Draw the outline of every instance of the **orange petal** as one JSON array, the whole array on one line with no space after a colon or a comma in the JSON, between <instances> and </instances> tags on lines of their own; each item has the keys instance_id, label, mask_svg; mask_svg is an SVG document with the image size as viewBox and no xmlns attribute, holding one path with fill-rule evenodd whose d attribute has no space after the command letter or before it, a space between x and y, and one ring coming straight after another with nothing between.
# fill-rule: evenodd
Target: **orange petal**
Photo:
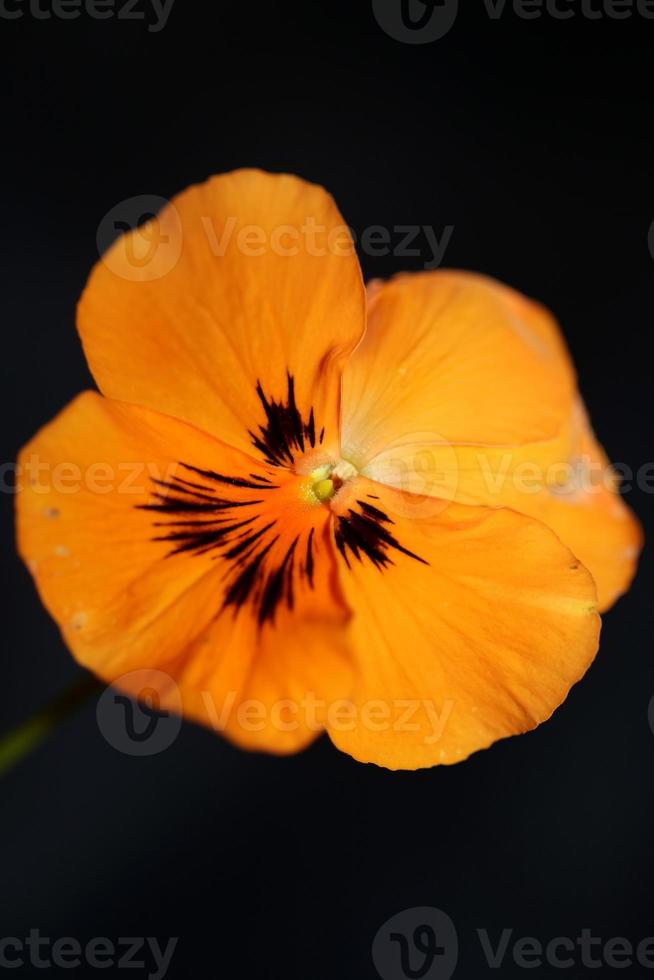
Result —
<instances>
[{"instance_id":1,"label":"orange petal","mask_svg":"<svg viewBox=\"0 0 654 980\"><path fill-rule=\"evenodd\" d=\"M364 468L365 474L383 483L405 491L405 513L418 519L438 513L451 500L495 507L506 506L538 519L549 525L592 574L597 584L600 612L606 611L629 586L635 571L643 536L639 524L621 498L609 462L591 430L582 402L578 400L567 424L563 426L557 439L516 447L455 446L442 443L422 443L401 445L380 454Z\"/></svg>"},{"instance_id":2,"label":"orange petal","mask_svg":"<svg viewBox=\"0 0 654 980\"><path fill-rule=\"evenodd\" d=\"M250 431L267 421L256 388L259 381L267 398L279 400L286 396L287 371L295 378L295 394L301 415L307 422L313 407L317 432L325 427L324 449L337 449L337 414L342 364L365 328L365 292L351 237L331 197L321 188L287 175L271 175L253 169L217 176L180 194L156 218L117 240L95 267L79 305L78 324L90 368L101 390L108 396L155 409L191 423L243 450L251 450Z\"/></svg>"},{"instance_id":3,"label":"orange petal","mask_svg":"<svg viewBox=\"0 0 654 980\"><path fill-rule=\"evenodd\" d=\"M555 323L543 308L485 277L460 272L440 271L400 275L372 292L366 335L346 366L343 385L343 454L360 469L383 451L405 443L441 442L458 444L517 445L555 438L570 410L575 392L574 371Z\"/></svg>"},{"instance_id":4,"label":"orange petal","mask_svg":"<svg viewBox=\"0 0 654 980\"><path fill-rule=\"evenodd\" d=\"M344 396L344 455L355 462L366 476L414 495L406 499L405 514L418 517L433 515L448 501L510 507L546 522L592 573L598 587L600 611L604 611L629 587L641 542L640 527L617 494L604 454L594 437L574 385L573 371L556 323L544 309L505 287L484 278L461 273L440 272L414 276L404 275L373 291L369 331L345 371ZM560 486L560 476L571 471L571 487ZM591 488L583 477L594 472L597 478Z\"/></svg>"},{"instance_id":5,"label":"orange petal","mask_svg":"<svg viewBox=\"0 0 654 980\"><path fill-rule=\"evenodd\" d=\"M45 604L77 659L103 679L134 693L130 673L155 669L171 676L171 691L161 689L163 706L174 708L181 694L184 715L218 728L242 743L281 752L295 750L315 736L318 725L307 725L306 715L289 719L278 702L304 691L325 699L348 690L350 670L343 640L347 612L335 593L333 552L326 539L329 510L303 501L303 479L282 468L263 465L186 424L151 411L86 393L78 398L36 436L20 455L21 489L17 496L18 544Z\"/></svg>"},{"instance_id":6,"label":"orange petal","mask_svg":"<svg viewBox=\"0 0 654 980\"><path fill-rule=\"evenodd\" d=\"M498 482L479 479L477 500L488 504L508 506L546 522L593 575L597 586L600 611L605 611L627 590L635 572L638 555L642 544L642 534L639 524L619 495L618 484L605 454L592 432L583 403L578 399L568 429L569 444L567 452L561 455L558 461L544 469L526 459L513 461ZM484 465L483 453L478 453L479 470ZM490 473L490 464L484 472Z\"/></svg>"},{"instance_id":7,"label":"orange petal","mask_svg":"<svg viewBox=\"0 0 654 980\"><path fill-rule=\"evenodd\" d=\"M418 520L405 517L405 494L359 477L343 490L336 503L346 525L337 541L351 567L341 578L344 595L354 614L349 631L357 671L351 711L329 721L329 733L336 745L356 758L392 768L415 768L458 761L504 737L531 729L549 717L590 664L597 649L600 624L593 579L547 526L510 510L450 504L437 515Z\"/></svg>"}]
</instances>

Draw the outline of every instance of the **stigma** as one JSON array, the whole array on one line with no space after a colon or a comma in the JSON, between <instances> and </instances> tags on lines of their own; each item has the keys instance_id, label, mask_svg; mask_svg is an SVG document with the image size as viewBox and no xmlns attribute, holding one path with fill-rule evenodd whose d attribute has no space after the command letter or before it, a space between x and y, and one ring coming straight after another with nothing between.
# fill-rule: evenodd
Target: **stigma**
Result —
<instances>
[{"instance_id":1,"label":"stigma","mask_svg":"<svg viewBox=\"0 0 654 980\"><path fill-rule=\"evenodd\" d=\"M320 502L326 502L335 494L335 485L333 480L329 478L325 478L319 480L313 484L312 491Z\"/></svg>"},{"instance_id":2,"label":"stigma","mask_svg":"<svg viewBox=\"0 0 654 980\"><path fill-rule=\"evenodd\" d=\"M322 503L329 503L334 496L344 484L358 475L356 468L348 460L340 460L336 463L327 463L312 470L308 476L308 480L304 483L302 495L307 502L315 504Z\"/></svg>"}]
</instances>

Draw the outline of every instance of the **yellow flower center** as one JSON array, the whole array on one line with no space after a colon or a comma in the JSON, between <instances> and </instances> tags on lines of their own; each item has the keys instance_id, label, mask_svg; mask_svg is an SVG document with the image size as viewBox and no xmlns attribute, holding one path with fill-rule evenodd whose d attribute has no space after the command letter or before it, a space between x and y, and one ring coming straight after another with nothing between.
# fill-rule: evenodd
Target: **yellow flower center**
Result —
<instances>
[{"instance_id":1,"label":"yellow flower center","mask_svg":"<svg viewBox=\"0 0 654 980\"><path fill-rule=\"evenodd\" d=\"M330 499L333 495L335 491L335 485L333 480L328 478L317 480L317 482L313 484L313 491L319 501L324 502Z\"/></svg>"},{"instance_id":2,"label":"yellow flower center","mask_svg":"<svg viewBox=\"0 0 654 980\"><path fill-rule=\"evenodd\" d=\"M352 479L358 472L352 464L344 460L340 460L337 464L325 464L313 470L309 475L306 487L305 496L311 503L327 503L347 480Z\"/></svg>"}]
</instances>

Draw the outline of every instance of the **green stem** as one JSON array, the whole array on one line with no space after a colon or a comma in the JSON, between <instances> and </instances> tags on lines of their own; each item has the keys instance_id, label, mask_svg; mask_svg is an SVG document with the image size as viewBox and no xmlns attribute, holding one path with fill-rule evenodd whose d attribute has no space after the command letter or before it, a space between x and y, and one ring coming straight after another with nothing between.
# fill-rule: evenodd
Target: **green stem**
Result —
<instances>
[{"instance_id":1,"label":"green stem","mask_svg":"<svg viewBox=\"0 0 654 980\"><path fill-rule=\"evenodd\" d=\"M3 776L39 746L58 724L92 696L99 693L104 689L104 685L89 673L85 673L71 685L68 689L11 731L0 737L0 776Z\"/></svg>"}]
</instances>

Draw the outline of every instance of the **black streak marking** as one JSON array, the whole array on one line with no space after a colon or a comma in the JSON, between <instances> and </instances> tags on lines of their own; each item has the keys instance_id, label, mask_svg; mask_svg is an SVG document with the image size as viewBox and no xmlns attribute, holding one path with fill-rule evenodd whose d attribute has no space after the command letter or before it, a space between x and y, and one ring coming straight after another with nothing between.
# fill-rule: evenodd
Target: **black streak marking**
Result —
<instances>
[{"instance_id":1,"label":"black streak marking","mask_svg":"<svg viewBox=\"0 0 654 980\"><path fill-rule=\"evenodd\" d=\"M211 503L186 499L177 497L166 496L156 493L159 502L145 505L137 505L137 509L167 513L211 513L236 507L249 506L262 503L262 500L235 501L217 500Z\"/></svg>"},{"instance_id":2,"label":"black streak marking","mask_svg":"<svg viewBox=\"0 0 654 980\"><path fill-rule=\"evenodd\" d=\"M206 484L177 477L166 480L153 478L153 502L137 505L137 509L153 512L159 519L152 521L157 531L152 540L169 544L168 557L184 554L199 556L210 554L212 558L225 560L224 591L218 613L232 606L235 616L245 603L252 604L259 629L266 623L274 624L278 607L283 603L291 610L294 606L296 582L306 581L313 589L314 562L313 557L313 528L306 537L307 566L295 562L295 553L301 537L297 535L278 562L272 562L270 553L278 538L275 519L263 524L260 505L266 503L259 495L261 491L275 490L279 488L263 475L249 474L250 479L226 475L181 463L185 469L204 479ZM219 495L223 487L253 492L250 498L238 500ZM254 508L254 512L242 508Z\"/></svg>"},{"instance_id":3,"label":"black streak marking","mask_svg":"<svg viewBox=\"0 0 654 980\"><path fill-rule=\"evenodd\" d=\"M383 512L376 507L364 501L358 500L357 502L366 516L373 518L373 519L382 523L388 523L393 524L394 522Z\"/></svg>"},{"instance_id":4,"label":"black streak marking","mask_svg":"<svg viewBox=\"0 0 654 980\"><path fill-rule=\"evenodd\" d=\"M285 593L288 608L293 609L293 557L298 540L297 536L288 549L284 558L277 568L268 574L262 592L261 601L259 606L258 619L260 626L266 621L274 622L275 612Z\"/></svg>"},{"instance_id":5,"label":"black streak marking","mask_svg":"<svg viewBox=\"0 0 654 980\"><path fill-rule=\"evenodd\" d=\"M225 593L222 609L228 606L235 606L238 611L248 599L253 598L257 604L257 586L261 573L261 566L265 557L277 539L273 538L270 542L254 555L245 567L236 577Z\"/></svg>"},{"instance_id":6,"label":"black streak marking","mask_svg":"<svg viewBox=\"0 0 654 980\"><path fill-rule=\"evenodd\" d=\"M294 462L296 452L304 452L306 447L305 439L312 448L315 446L315 422L313 408L311 408L308 422L304 422L296 403L294 377L287 372L287 393L286 402L277 402L267 398L259 381L256 390L266 416L266 425L260 425L258 434L250 430L249 434L255 447L261 452L266 462L278 466L288 466ZM321 433L321 442L324 428Z\"/></svg>"},{"instance_id":7,"label":"black streak marking","mask_svg":"<svg viewBox=\"0 0 654 980\"><path fill-rule=\"evenodd\" d=\"M394 523L384 512L362 500L357 500L361 513L349 508L348 516L339 515L335 535L336 545L348 567L351 568L348 551L360 562L366 557L380 570L394 564L390 552L395 550L425 565L429 563L400 544L385 525Z\"/></svg>"},{"instance_id":8,"label":"black streak marking","mask_svg":"<svg viewBox=\"0 0 654 980\"><path fill-rule=\"evenodd\" d=\"M310 587L312 590L314 586L313 577L314 568L313 547L314 528L312 528L309 534L307 543L306 564L306 572Z\"/></svg>"},{"instance_id":9,"label":"black streak marking","mask_svg":"<svg viewBox=\"0 0 654 980\"><path fill-rule=\"evenodd\" d=\"M261 492L280 489L268 476L251 472L244 478L180 463L192 478L153 479L153 502L136 506L159 517L152 525L159 530L152 541L169 543L168 557L183 554L210 556L224 561L224 592L218 614L231 606L235 616L246 603L252 604L259 628L268 623L272 625L281 604L292 610L295 604L296 583L306 581L310 589L314 589L315 563L314 528L310 529L304 544L297 535L275 563L271 558L272 547L279 541L275 519L263 524ZM305 423L296 403L294 377L287 372L287 400L278 402L266 396L259 382L256 390L267 420L258 426L258 433L248 432L253 443L269 465L288 467L294 463L296 454L316 445L316 425L313 406ZM358 508L338 517L335 532L336 545L349 568L351 554L360 562L366 556L379 570L393 564L391 553L398 552L424 564L428 563L402 546L387 528L394 523L381 509L358 499ZM251 498L233 499L242 496L238 491L255 491ZM322 426L317 441L322 444L326 430Z\"/></svg>"},{"instance_id":10,"label":"black streak marking","mask_svg":"<svg viewBox=\"0 0 654 980\"><path fill-rule=\"evenodd\" d=\"M278 488L265 477L254 477L255 480L259 480L264 482L267 486L262 486L260 482L255 482L236 477L226 476L210 470L205 470L197 468L185 463L180 463L183 467L203 477L208 480L241 488L261 490L272 489ZM202 489L208 489L204 486Z\"/></svg>"}]
</instances>

